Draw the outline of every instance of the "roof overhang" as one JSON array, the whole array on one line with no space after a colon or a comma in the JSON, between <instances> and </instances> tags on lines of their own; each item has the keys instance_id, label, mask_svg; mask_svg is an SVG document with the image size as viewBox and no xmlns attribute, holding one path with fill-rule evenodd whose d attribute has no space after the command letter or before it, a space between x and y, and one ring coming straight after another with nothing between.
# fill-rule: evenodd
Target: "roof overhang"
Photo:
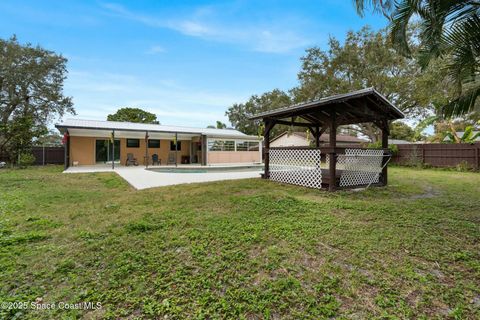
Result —
<instances>
[{"instance_id":1,"label":"roof overhang","mask_svg":"<svg viewBox=\"0 0 480 320\"><path fill-rule=\"evenodd\" d=\"M110 128L102 127L94 127L80 126L66 125L58 124L54 126L61 132L63 132L66 130L70 131L75 130L83 130L92 132L93 131L108 131L110 135L113 129L116 132L143 133L144 135L147 130L149 133L157 133L172 134L174 135L179 132L174 131L156 130L133 129L109 127ZM201 135L201 132L187 132L183 131L182 134L197 135Z\"/></svg>"},{"instance_id":2,"label":"roof overhang","mask_svg":"<svg viewBox=\"0 0 480 320\"><path fill-rule=\"evenodd\" d=\"M69 136L90 137L96 137L100 138L105 137L111 137L112 130L98 129L72 128L70 127L60 131L63 132L68 129ZM120 138L143 139L146 135L146 131L122 130L115 130L115 137ZM148 132L149 139L172 139L176 137L175 133L157 132ZM199 137L199 134L192 134L178 133L176 138L183 140L188 140L195 136Z\"/></svg>"},{"instance_id":3,"label":"roof overhang","mask_svg":"<svg viewBox=\"0 0 480 320\"><path fill-rule=\"evenodd\" d=\"M313 124L322 126L328 124L335 114L335 120L337 125L343 125L401 119L404 118L404 114L381 94L373 88L365 89L343 94L328 97L315 101L285 107L260 113L248 118L251 120L274 120L282 124L302 125L307 126ZM300 122L293 119L301 119ZM291 119L285 121L282 119Z\"/></svg>"},{"instance_id":4,"label":"roof overhang","mask_svg":"<svg viewBox=\"0 0 480 320\"><path fill-rule=\"evenodd\" d=\"M160 130L150 130L136 129L116 128L94 127L66 125L58 124L54 126L63 134L67 129L70 136L95 137L110 137L113 131L115 131L115 137L120 138L144 138L148 130L149 139L173 139L176 135L179 139L183 139L187 140L193 137L203 135L209 138L245 140L259 140L263 139L256 136L242 135L214 134L207 134L200 132L189 132L181 131L183 132Z\"/></svg>"}]
</instances>

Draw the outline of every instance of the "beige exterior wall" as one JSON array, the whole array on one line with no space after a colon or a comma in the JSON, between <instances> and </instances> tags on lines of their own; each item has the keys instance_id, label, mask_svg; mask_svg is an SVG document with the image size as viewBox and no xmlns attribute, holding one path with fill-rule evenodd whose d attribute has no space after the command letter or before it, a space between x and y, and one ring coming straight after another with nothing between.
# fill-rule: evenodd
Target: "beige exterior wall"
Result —
<instances>
[{"instance_id":1,"label":"beige exterior wall","mask_svg":"<svg viewBox=\"0 0 480 320\"><path fill-rule=\"evenodd\" d=\"M70 138L70 165L72 165L75 160L80 165L95 165L95 142L97 139L104 140L107 138L86 137L72 136ZM140 165L144 165L145 150L146 144L145 139L139 139L140 144L139 148L127 148L126 143L127 138L119 138L120 142L120 160L122 165L125 165L128 153L132 153ZM160 148L149 148L148 153L149 163L151 163L151 157L153 154L157 154L161 160L162 165L167 164L168 156L170 152L170 142L173 140L160 140ZM190 152L190 140L181 140L181 150L178 151L177 162L181 164L181 156L189 156Z\"/></svg>"},{"instance_id":2,"label":"beige exterior wall","mask_svg":"<svg viewBox=\"0 0 480 320\"><path fill-rule=\"evenodd\" d=\"M70 136L70 166L75 161L77 161L79 165L91 165L95 164L95 138L89 137L84 137Z\"/></svg>"},{"instance_id":3,"label":"beige exterior wall","mask_svg":"<svg viewBox=\"0 0 480 320\"><path fill-rule=\"evenodd\" d=\"M145 150L146 144L145 139L140 139L140 148L126 148L126 138L122 138L121 145L121 158L122 164L126 164L127 153L132 153L137 160L139 164L144 165ZM153 154L158 154L160 160L162 165L167 164L168 158L169 153L175 151L170 151L170 144L172 140L160 140L160 148L148 148L148 155L150 165L151 163L151 158ZM178 151L177 162L181 164L181 156L188 156L190 153L190 141L185 140L181 140L181 150Z\"/></svg>"},{"instance_id":4,"label":"beige exterior wall","mask_svg":"<svg viewBox=\"0 0 480 320\"><path fill-rule=\"evenodd\" d=\"M261 162L260 155L260 151L208 151L207 159L209 164L232 163L248 163Z\"/></svg>"},{"instance_id":5,"label":"beige exterior wall","mask_svg":"<svg viewBox=\"0 0 480 320\"><path fill-rule=\"evenodd\" d=\"M126 138L121 138L120 141L120 161L122 165L125 165L127 157L127 153L132 153L134 158L136 158L138 162L139 165L144 164L145 148L146 144L144 139L138 139L139 141L139 147L137 148L127 148L126 145ZM155 149L150 149L153 153L159 153L157 152L153 152L154 150ZM149 154L151 157L150 153Z\"/></svg>"}]
</instances>

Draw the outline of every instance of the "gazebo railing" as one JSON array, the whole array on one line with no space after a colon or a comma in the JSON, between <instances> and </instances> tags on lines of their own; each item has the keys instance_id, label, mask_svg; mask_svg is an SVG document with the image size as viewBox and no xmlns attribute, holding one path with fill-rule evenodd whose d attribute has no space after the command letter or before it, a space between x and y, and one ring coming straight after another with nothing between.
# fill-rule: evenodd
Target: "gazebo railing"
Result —
<instances>
[{"instance_id":1,"label":"gazebo railing","mask_svg":"<svg viewBox=\"0 0 480 320\"><path fill-rule=\"evenodd\" d=\"M270 148L269 153L270 162L269 175L269 179L279 182L298 185L320 189L322 186L321 155L320 149L310 149L276 148Z\"/></svg>"},{"instance_id":2,"label":"gazebo railing","mask_svg":"<svg viewBox=\"0 0 480 320\"><path fill-rule=\"evenodd\" d=\"M338 155L337 160L337 170L341 170L339 185L341 187L349 187L369 185L379 183L380 176L382 169L382 164L384 156L384 150L374 149L355 149L345 149L345 154Z\"/></svg>"},{"instance_id":3,"label":"gazebo railing","mask_svg":"<svg viewBox=\"0 0 480 320\"><path fill-rule=\"evenodd\" d=\"M388 162L391 155L388 149L356 148L334 148L326 147L320 148L298 147L276 147L268 149L270 161L270 169L268 175L270 179L275 181L315 188L322 188L333 183L335 187L348 188L363 186L369 186L373 184L381 184L381 179L382 171ZM330 158L331 154L335 156L336 161L333 167L335 175L331 174Z\"/></svg>"}]
</instances>

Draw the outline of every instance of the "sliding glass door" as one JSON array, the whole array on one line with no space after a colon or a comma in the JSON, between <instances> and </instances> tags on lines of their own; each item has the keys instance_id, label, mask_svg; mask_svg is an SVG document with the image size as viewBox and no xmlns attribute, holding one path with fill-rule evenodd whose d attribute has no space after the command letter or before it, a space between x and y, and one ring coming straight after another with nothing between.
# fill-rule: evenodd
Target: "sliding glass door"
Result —
<instances>
[{"instance_id":1,"label":"sliding glass door","mask_svg":"<svg viewBox=\"0 0 480 320\"><path fill-rule=\"evenodd\" d=\"M113 145L109 139L97 139L95 147L95 158L97 163L104 163L112 161L112 154L115 162L120 162L120 140L114 140Z\"/></svg>"}]
</instances>

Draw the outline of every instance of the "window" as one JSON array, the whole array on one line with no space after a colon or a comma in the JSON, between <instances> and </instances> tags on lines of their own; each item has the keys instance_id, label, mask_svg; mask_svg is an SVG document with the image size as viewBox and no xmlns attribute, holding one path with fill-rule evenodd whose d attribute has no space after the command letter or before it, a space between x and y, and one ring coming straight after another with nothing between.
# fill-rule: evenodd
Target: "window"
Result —
<instances>
[{"instance_id":1,"label":"window","mask_svg":"<svg viewBox=\"0 0 480 320\"><path fill-rule=\"evenodd\" d=\"M248 151L259 151L259 142L257 141L249 141Z\"/></svg>"},{"instance_id":2,"label":"window","mask_svg":"<svg viewBox=\"0 0 480 320\"><path fill-rule=\"evenodd\" d=\"M258 151L259 149L259 142L255 141L239 141L241 142L237 142L237 151Z\"/></svg>"},{"instance_id":3,"label":"window","mask_svg":"<svg viewBox=\"0 0 480 320\"><path fill-rule=\"evenodd\" d=\"M248 151L248 141L243 141L241 142L237 142L237 151Z\"/></svg>"},{"instance_id":4,"label":"window","mask_svg":"<svg viewBox=\"0 0 480 320\"><path fill-rule=\"evenodd\" d=\"M232 141L228 140L209 140L208 143L208 151L234 151L235 149L235 143L232 139Z\"/></svg>"},{"instance_id":5,"label":"window","mask_svg":"<svg viewBox=\"0 0 480 320\"><path fill-rule=\"evenodd\" d=\"M171 141L170 146L170 151L174 151L178 150L176 148L176 143L175 145L174 141ZM181 141L177 141L178 149L179 152L181 149Z\"/></svg>"},{"instance_id":6,"label":"window","mask_svg":"<svg viewBox=\"0 0 480 320\"><path fill-rule=\"evenodd\" d=\"M152 139L150 140L149 138L148 143L148 147L151 148L160 148L160 140L156 139Z\"/></svg>"},{"instance_id":7,"label":"window","mask_svg":"<svg viewBox=\"0 0 480 320\"><path fill-rule=\"evenodd\" d=\"M139 148L140 144L139 139L127 139L126 142L127 148Z\"/></svg>"}]
</instances>

